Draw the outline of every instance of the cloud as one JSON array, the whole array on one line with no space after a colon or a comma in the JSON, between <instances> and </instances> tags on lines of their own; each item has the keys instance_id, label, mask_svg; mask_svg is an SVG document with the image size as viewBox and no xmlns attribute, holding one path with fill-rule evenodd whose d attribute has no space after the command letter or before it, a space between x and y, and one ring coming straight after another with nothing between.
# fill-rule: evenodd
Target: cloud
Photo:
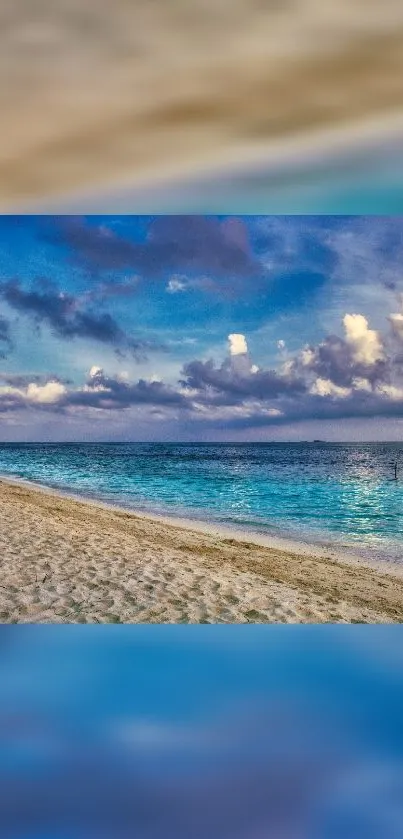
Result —
<instances>
[{"instance_id":1,"label":"cloud","mask_svg":"<svg viewBox=\"0 0 403 839\"><path fill-rule=\"evenodd\" d=\"M324 232L324 240L334 255L335 259L332 275L338 285L358 285L362 288L373 287L385 296L384 290L392 291L398 288L401 276L401 268L403 256L403 226L401 217L351 216L340 220L331 230L327 224Z\"/></svg>"},{"instance_id":2,"label":"cloud","mask_svg":"<svg viewBox=\"0 0 403 839\"><path fill-rule=\"evenodd\" d=\"M37 324L47 323L56 335L65 339L74 338L81 338L96 341L114 346L120 350L130 351L135 355L140 353L149 345L130 336L119 326L114 318L108 313L97 313L91 310L80 308L80 301L71 294L60 291L55 284L48 281L34 282L29 289L25 289L18 280L4 282L0 284L0 295L10 307L34 319Z\"/></svg>"},{"instance_id":3,"label":"cloud","mask_svg":"<svg viewBox=\"0 0 403 839\"><path fill-rule=\"evenodd\" d=\"M92 366L89 372L89 377L92 378L103 375L103 373L102 368L101 368L97 366Z\"/></svg>"},{"instance_id":4,"label":"cloud","mask_svg":"<svg viewBox=\"0 0 403 839\"><path fill-rule=\"evenodd\" d=\"M0 375L0 411L6 412L28 407L43 406L59 406L68 392L67 386L58 379L49 377L44 383L38 383L38 381L27 381L27 377Z\"/></svg>"},{"instance_id":5,"label":"cloud","mask_svg":"<svg viewBox=\"0 0 403 839\"><path fill-rule=\"evenodd\" d=\"M92 271L103 270L107 271L123 269L133 267L137 254L137 249L134 244L122 237L117 235L109 225L107 220L99 225L90 224L86 219L78 216L52 218L52 224L42 231L42 238L53 244L67 246L70 250L72 258Z\"/></svg>"},{"instance_id":6,"label":"cloud","mask_svg":"<svg viewBox=\"0 0 403 839\"><path fill-rule=\"evenodd\" d=\"M194 359L184 364L178 381L168 385L158 375L131 381L127 373L108 375L101 366L93 365L84 384L77 387L50 376L45 380L2 378L3 384L0 388L0 409L4 412L28 408L72 414L93 411L120 411L132 408L156 422L175 419L176 423L192 424L192 428L248 428L306 420L337 419L356 417L403 417L403 369L394 352L394 336L372 329L365 315L347 313L342 320L344 336L330 335L318 344L304 347L293 355L281 356L279 369L253 364L249 355L247 337L242 333L231 333L228 337L228 355L220 365L212 358L206 360Z\"/></svg>"},{"instance_id":7,"label":"cloud","mask_svg":"<svg viewBox=\"0 0 403 839\"><path fill-rule=\"evenodd\" d=\"M235 333L229 335L228 339L230 347L230 354L232 356L245 353L245 355L248 351L246 340L244 335Z\"/></svg>"},{"instance_id":8,"label":"cloud","mask_svg":"<svg viewBox=\"0 0 403 839\"><path fill-rule=\"evenodd\" d=\"M332 396L344 398L351 394L351 388L340 387L330 380L329 379L317 378L310 389L310 394L318 395L323 397L328 396Z\"/></svg>"},{"instance_id":9,"label":"cloud","mask_svg":"<svg viewBox=\"0 0 403 839\"><path fill-rule=\"evenodd\" d=\"M64 378L63 379L53 373L39 374L30 373L22 374L17 374L6 372L0 372L0 382L11 386L15 388L26 388L31 382L40 385L52 381L67 385L71 384L71 380Z\"/></svg>"},{"instance_id":10,"label":"cloud","mask_svg":"<svg viewBox=\"0 0 403 839\"><path fill-rule=\"evenodd\" d=\"M329 380L342 387L347 387L352 385L354 379L366 379L373 383L378 380L384 379L388 372L389 364L380 333L369 328L367 319L363 315L357 314L346 314L342 321L345 333L344 339L334 335L327 336L324 341L315 347L311 346L304 347L294 360L292 366L294 370L300 374L314 373L321 378Z\"/></svg>"},{"instance_id":11,"label":"cloud","mask_svg":"<svg viewBox=\"0 0 403 839\"><path fill-rule=\"evenodd\" d=\"M180 391L165 384L154 376L150 380L140 379L136 382L129 382L126 376L107 376L101 367L92 366L86 383L81 387L69 387L58 380L50 379L42 383L23 381L17 386L8 384L0 385L0 412L8 412L32 407L61 412L85 408L89 409L94 408L107 411L124 409L134 406L140 406L187 409L189 403Z\"/></svg>"},{"instance_id":12,"label":"cloud","mask_svg":"<svg viewBox=\"0 0 403 839\"><path fill-rule=\"evenodd\" d=\"M66 386L57 381L50 380L43 385L39 385L35 383L30 383L27 388L26 395L28 401L39 404L57 404L67 392Z\"/></svg>"},{"instance_id":13,"label":"cloud","mask_svg":"<svg viewBox=\"0 0 403 839\"><path fill-rule=\"evenodd\" d=\"M240 219L229 219L222 221L214 217L202 216L161 216L154 219L150 226L148 240L143 251L143 271L146 267L146 273L153 273L162 269L188 271L194 274L205 274L226 278L230 274L237 276L249 276L256 266L250 249L246 224Z\"/></svg>"},{"instance_id":14,"label":"cloud","mask_svg":"<svg viewBox=\"0 0 403 839\"><path fill-rule=\"evenodd\" d=\"M282 362L278 370L258 368L250 363L249 353L242 352L233 354L233 350L247 350L247 342L243 334L231 335L230 356L218 367L213 360L188 362L183 369L182 386L190 388L194 405L200 410L205 422L217 423L228 428L235 427L245 428L278 422L284 423L310 419L328 419L379 416L403 416L403 375L387 336L371 328L365 315L347 313L342 320L344 338L332 334L315 346L307 346ZM240 368L232 362L248 357L248 364Z\"/></svg>"},{"instance_id":15,"label":"cloud","mask_svg":"<svg viewBox=\"0 0 403 839\"><path fill-rule=\"evenodd\" d=\"M400 339L403 340L403 313L395 313L390 315L390 320L394 334Z\"/></svg>"},{"instance_id":16,"label":"cloud","mask_svg":"<svg viewBox=\"0 0 403 839\"><path fill-rule=\"evenodd\" d=\"M231 367L234 373L239 377L249 376L253 367L253 372L258 372L258 368L256 368L252 365L245 336L239 333L233 333L228 336Z\"/></svg>"},{"instance_id":17,"label":"cloud","mask_svg":"<svg viewBox=\"0 0 403 839\"><path fill-rule=\"evenodd\" d=\"M379 395L384 395L388 398L393 401L398 401L403 403L403 386L399 386L393 385L386 383L382 383L376 388Z\"/></svg>"},{"instance_id":18,"label":"cloud","mask_svg":"<svg viewBox=\"0 0 403 839\"><path fill-rule=\"evenodd\" d=\"M398 339L399 342L403 342L403 294L399 296L399 301L401 305L401 311L397 313L393 313L389 315L389 320L392 330L394 337Z\"/></svg>"},{"instance_id":19,"label":"cloud","mask_svg":"<svg viewBox=\"0 0 403 839\"><path fill-rule=\"evenodd\" d=\"M346 335L346 343L351 347L352 359L357 363L366 366L373 366L379 361L384 361L384 351L382 341L379 334L374 330L369 329L367 320L363 315L357 314L346 314L343 319Z\"/></svg>"},{"instance_id":20,"label":"cloud","mask_svg":"<svg viewBox=\"0 0 403 839\"><path fill-rule=\"evenodd\" d=\"M140 379L134 383L130 383L126 378L116 376L112 377L106 375L101 367L92 367L86 385L82 388L69 391L62 401L62 406L72 406L95 407L109 410L126 408L135 405L142 405L187 408L187 401L178 390L165 384L154 377L150 380Z\"/></svg>"},{"instance_id":21,"label":"cloud","mask_svg":"<svg viewBox=\"0 0 403 839\"><path fill-rule=\"evenodd\" d=\"M0 316L0 358L4 358L8 351L11 347L10 324L8 320L2 316Z\"/></svg>"},{"instance_id":22,"label":"cloud","mask_svg":"<svg viewBox=\"0 0 403 839\"><path fill-rule=\"evenodd\" d=\"M304 382L294 376L283 375L272 369L252 369L248 362L248 368L235 366L230 358L217 367L212 359L205 362L196 360L185 364L183 368L181 382L183 386L200 392L203 396L203 400L208 400L217 404L224 398L224 402L230 399L237 401L241 398L250 398L264 400L276 398L282 395L295 395L304 391L306 387Z\"/></svg>"},{"instance_id":23,"label":"cloud","mask_svg":"<svg viewBox=\"0 0 403 839\"><path fill-rule=\"evenodd\" d=\"M186 280L176 277L172 277L169 281L167 287L167 291L172 294L180 292L186 290L187 286Z\"/></svg>"},{"instance_id":24,"label":"cloud","mask_svg":"<svg viewBox=\"0 0 403 839\"><path fill-rule=\"evenodd\" d=\"M241 219L232 218L222 221L214 217L191 216L156 216L149 224L146 240L142 242L118 236L107 219L101 225L95 225L80 217L57 219L51 230L47 229L44 235L51 242L68 246L73 258L90 271L132 270L146 278L158 278L170 273L210 274L226 279L229 273L235 276L249 276L256 266L249 246L247 227Z\"/></svg>"}]
</instances>

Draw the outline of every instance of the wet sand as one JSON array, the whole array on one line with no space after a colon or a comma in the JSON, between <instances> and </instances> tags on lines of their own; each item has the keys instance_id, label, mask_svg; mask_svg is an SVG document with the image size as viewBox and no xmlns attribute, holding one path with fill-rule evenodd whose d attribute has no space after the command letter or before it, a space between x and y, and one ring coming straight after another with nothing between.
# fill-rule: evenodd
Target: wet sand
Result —
<instances>
[{"instance_id":1,"label":"wet sand","mask_svg":"<svg viewBox=\"0 0 403 839\"><path fill-rule=\"evenodd\" d=\"M243 623L403 622L403 573L399 567L382 570L347 557L343 558L264 546L237 535L230 537L201 529L135 514L96 503L78 500L43 489L2 479L0 483L0 560L1 564L0 617L1 622L88 623Z\"/></svg>"}]
</instances>

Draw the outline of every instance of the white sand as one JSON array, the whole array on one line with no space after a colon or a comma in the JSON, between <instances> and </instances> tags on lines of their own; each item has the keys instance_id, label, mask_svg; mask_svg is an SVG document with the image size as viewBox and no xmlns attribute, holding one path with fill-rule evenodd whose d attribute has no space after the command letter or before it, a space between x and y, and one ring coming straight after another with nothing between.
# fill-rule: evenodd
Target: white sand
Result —
<instances>
[{"instance_id":1,"label":"white sand","mask_svg":"<svg viewBox=\"0 0 403 839\"><path fill-rule=\"evenodd\" d=\"M403 577L399 568L381 571L348 557L340 558L263 546L234 535L227 537L187 523L186 527L89 502L84 502L38 488L2 479L0 483L0 561L1 565L0 618L3 622L117 622L133 623L264 622L403 622Z\"/></svg>"}]
</instances>

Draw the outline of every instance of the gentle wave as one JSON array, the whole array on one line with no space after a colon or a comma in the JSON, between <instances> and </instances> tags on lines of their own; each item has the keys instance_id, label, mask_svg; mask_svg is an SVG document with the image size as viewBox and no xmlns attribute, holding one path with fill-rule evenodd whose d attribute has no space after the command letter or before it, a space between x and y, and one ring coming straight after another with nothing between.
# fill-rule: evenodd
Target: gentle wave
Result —
<instances>
[{"instance_id":1,"label":"gentle wave","mask_svg":"<svg viewBox=\"0 0 403 839\"><path fill-rule=\"evenodd\" d=\"M146 444L4 444L0 446L0 470L3 474L38 482L48 486L146 513L154 513L240 527L246 530L313 543L341 546L379 558L400 559L403 551L403 456L397 443L337 444L306 443L290 444ZM399 461L401 456L401 480L394 481L394 463Z\"/></svg>"}]
</instances>

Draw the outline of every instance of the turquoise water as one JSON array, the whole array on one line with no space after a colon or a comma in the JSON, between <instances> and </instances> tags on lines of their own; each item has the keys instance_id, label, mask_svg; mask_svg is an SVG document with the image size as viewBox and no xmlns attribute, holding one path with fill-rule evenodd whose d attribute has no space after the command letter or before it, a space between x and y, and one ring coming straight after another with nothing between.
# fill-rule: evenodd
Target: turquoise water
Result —
<instances>
[{"instance_id":1,"label":"turquoise water","mask_svg":"<svg viewBox=\"0 0 403 839\"><path fill-rule=\"evenodd\" d=\"M403 447L396 443L337 444L306 443L231 444L4 444L0 445L0 473L38 482L62 490L141 511L203 520L238 527L271 536L292 538L312 543L346 546L373 556L400 560L403 556ZM393 481L395 460L400 464L400 480Z\"/></svg>"}]
</instances>

